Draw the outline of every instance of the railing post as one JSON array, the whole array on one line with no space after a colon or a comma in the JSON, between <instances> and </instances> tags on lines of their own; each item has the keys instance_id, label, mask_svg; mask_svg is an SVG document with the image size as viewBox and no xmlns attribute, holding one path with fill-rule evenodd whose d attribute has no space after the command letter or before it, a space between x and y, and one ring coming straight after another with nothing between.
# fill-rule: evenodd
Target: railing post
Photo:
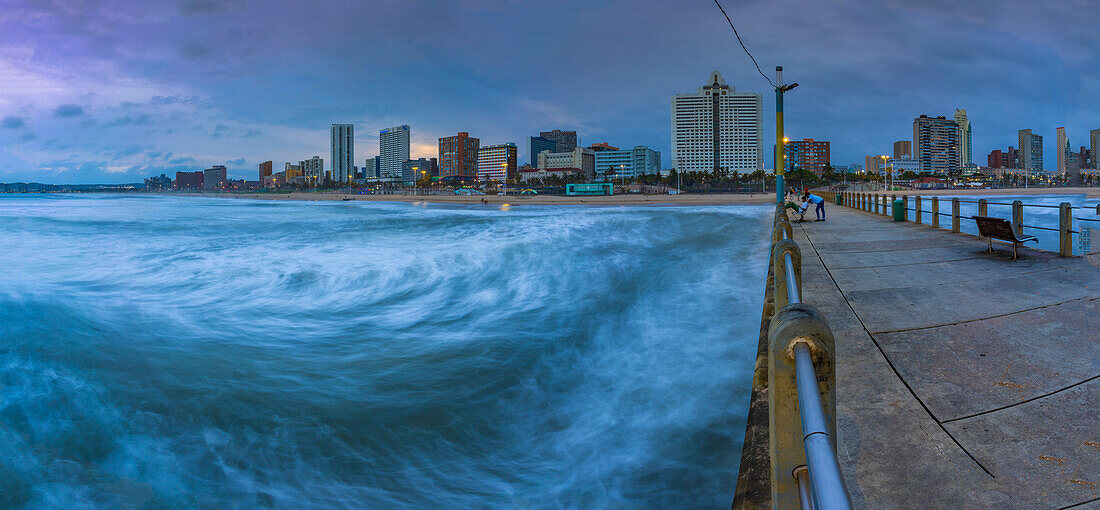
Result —
<instances>
[{"instance_id":1,"label":"railing post","mask_svg":"<svg viewBox=\"0 0 1100 510\"><path fill-rule=\"evenodd\" d=\"M872 195L873 199L873 212L877 214L879 211L879 203L880 203L878 194L874 194Z\"/></svg>"},{"instance_id":2,"label":"railing post","mask_svg":"<svg viewBox=\"0 0 1100 510\"><path fill-rule=\"evenodd\" d=\"M958 198L952 198L952 233L960 233L960 202Z\"/></svg>"},{"instance_id":3,"label":"railing post","mask_svg":"<svg viewBox=\"0 0 1100 510\"><path fill-rule=\"evenodd\" d=\"M988 204L987 199L978 199L978 216L988 216Z\"/></svg>"},{"instance_id":4,"label":"railing post","mask_svg":"<svg viewBox=\"0 0 1100 510\"><path fill-rule=\"evenodd\" d=\"M769 449L772 474L772 508L786 509L800 508L798 483L794 475L799 466L807 465L806 438L802 426L803 415L799 408L798 385L795 350L808 348L811 354L826 428L830 437L835 437L836 426L835 367L835 346L832 333L820 312L810 305L799 303L780 308L771 321L769 329L768 382L768 402L770 425ZM824 473L811 474L811 478L828 475Z\"/></svg>"},{"instance_id":5,"label":"railing post","mask_svg":"<svg viewBox=\"0 0 1100 510\"><path fill-rule=\"evenodd\" d=\"M908 221L908 196L903 194L901 198L902 200L903 221Z\"/></svg>"},{"instance_id":6,"label":"railing post","mask_svg":"<svg viewBox=\"0 0 1100 510\"><path fill-rule=\"evenodd\" d=\"M1021 200L1017 200L1012 202L1012 219L1013 227L1017 236L1023 235L1023 205Z\"/></svg>"},{"instance_id":7,"label":"railing post","mask_svg":"<svg viewBox=\"0 0 1100 510\"><path fill-rule=\"evenodd\" d=\"M1062 202L1059 206L1059 254L1064 257L1068 257L1073 255L1072 240L1072 211L1071 204L1067 202Z\"/></svg>"},{"instance_id":8,"label":"railing post","mask_svg":"<svg viewBox=\"0 0 1100 510\"><path fill-rule=\"evenodd\" d=\"M935 229L940 227L939 202L938 197L932 197L932 219L931 224Z\"/></svg>"},{"instance_id":9,"label":"railing post","mask_svg":"<svg viewBox=\"0 0 1100 510\"><path fill-rule=\"evenodd\" d=\"M917 194L914 198L914 206L915 212L914 216L916 224L922 224L922 213L921 196Z\"/></svg>"}]
</instances>

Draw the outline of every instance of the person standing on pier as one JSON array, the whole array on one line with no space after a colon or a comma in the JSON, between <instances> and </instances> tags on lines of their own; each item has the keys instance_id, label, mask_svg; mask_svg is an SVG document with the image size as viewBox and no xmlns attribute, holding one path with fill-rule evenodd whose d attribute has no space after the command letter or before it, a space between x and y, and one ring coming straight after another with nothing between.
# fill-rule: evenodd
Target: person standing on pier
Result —
<instances>
[{"instance_id":1,"label":"person standing on pier","mask_svg":"<svg viewBox=\"0 0 1100 510\"><path fill-rule=\"evenodd\" d=\"M824 199L821 197L806 191L802 201L816 204L815 214L818 218L814 221L825 221L825 216Z\"/></svg>"}]
</instances>

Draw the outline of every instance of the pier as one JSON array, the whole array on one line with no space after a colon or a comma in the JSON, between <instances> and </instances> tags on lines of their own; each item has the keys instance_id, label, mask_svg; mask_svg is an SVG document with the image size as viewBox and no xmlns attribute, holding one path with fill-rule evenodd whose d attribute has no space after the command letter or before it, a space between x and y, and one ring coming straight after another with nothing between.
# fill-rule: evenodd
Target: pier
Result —
<instances>
[{"instance_id":1,"label":"pier","mask_svg":"<svg viewBox=\"0 0 1100 510\"><path fill-rule=\"evenodd\" d=\"M883 213L830 205L826 222L793 223L790 238L800 246L802 301L816 308L827 321L835 342L836 454L853 508L1100 508L1100 255L1060 257L1059 253L1021 247L1019 260L1013 260L1011 247L995 243L995 252L987 253L987 239L908 221L893 221ZM734 508L772 508L768 435L792 424L768 423L767 348L759 355ZM761 334L762 345L767 342L769 308L766 303Z\"/></svg>"}]
</instances>

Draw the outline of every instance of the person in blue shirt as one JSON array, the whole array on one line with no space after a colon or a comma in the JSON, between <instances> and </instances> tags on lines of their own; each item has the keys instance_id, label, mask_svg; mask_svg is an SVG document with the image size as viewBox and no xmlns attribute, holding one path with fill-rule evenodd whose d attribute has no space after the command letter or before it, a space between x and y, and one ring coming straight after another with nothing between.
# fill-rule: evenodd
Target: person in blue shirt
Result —
<instances>
[{"instance_id":1,"label":"person in blue shirt","mask_svg":"<svg viewBox=\"0 0 1100 510\"><path fill-rule=\"evenodd\" d=\"M825 221L824 199L821 197L807 191L803 197L803 200L816 205L815 214L818 218L814 221Z\"/></svg>"}]
</instances>

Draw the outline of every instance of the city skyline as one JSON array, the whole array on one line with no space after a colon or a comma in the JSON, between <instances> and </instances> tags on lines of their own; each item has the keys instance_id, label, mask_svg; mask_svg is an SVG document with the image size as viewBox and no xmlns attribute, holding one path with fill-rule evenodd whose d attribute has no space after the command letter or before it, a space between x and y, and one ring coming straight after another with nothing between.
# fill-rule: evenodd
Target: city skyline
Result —
<instances>
[{"instance_id":1,"label":"city skyline","mask_svg":"<svg viewBox=\"0 0 1100 510\"><path fill-rule=\"evenodd\" d=\"M356 165L377 154L379 129L406 124L412 126L411 158L434 157L439 138L466 131L487 145L517 143L521 164L530 163L524 139L549 129L576 130L581 144L644 145L671 156L668 101L674 94L690 92L716 69L736 90L763 94L765 148L774 134L772 91L744 55L712 4L649 2L560 3L540 8L488 0L462 3L411 2L370 7L336 2L312 7L288 3L137 3L120 7L92 4L77 6L7 2L0 63L6 76L0 107L0 181L137 183L145 176L226 165L232 178L253 178L261 161L292 162L328 152L331 124L358 125ZM902 6L861 3L830 4L788 2L726 6L765 72L783 64L787 80L802 84L786 98L787 136L831 141L833 165L857 164L865 154L882 153L895 141L905 138L917 114L951 115L955 108L966 109L974 128L972 156L980 165L988 152L1015 144L1017 131L1030 128L1045 139L1044 168L1056 168L1055 128L1064 126L1075 146L1088 146L1090 131L1100 126L1100 70L1090 34L1100 15L1083 4L1050 4L1024 20L1012 16L1024 3ZM610 16L640 29L627 33L610 31L598 21ZM411 39L396 28L417 22L428 36ZM769 150L764 150L764 168L773 167ZM479 49L454 55L455 45ZM385 17L396 23L365 23ZM301 30L287 30L288 18Z\"/></svg>"}]
</instances>

